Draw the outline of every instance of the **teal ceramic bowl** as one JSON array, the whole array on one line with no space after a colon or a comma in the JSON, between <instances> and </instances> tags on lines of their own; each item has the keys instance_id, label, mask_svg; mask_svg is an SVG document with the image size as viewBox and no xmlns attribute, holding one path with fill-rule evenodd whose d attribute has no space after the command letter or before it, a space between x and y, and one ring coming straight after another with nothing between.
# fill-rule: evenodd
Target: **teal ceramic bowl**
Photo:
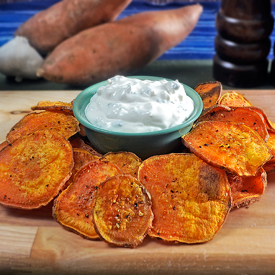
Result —
<instances>
[{"instance_id":1,"label":"teal ceramic bowl","mask_svg":"<svg viewBox=\"0 0 275 275\"><path fill-rule=\"evenodd\" d=\"M134 153L142 159L145 159L153 155L165 154L177 151L182 145L181 140L181 136L189 132L194 121L198 118L201 113L203 105L200 96L191 88L186 85L182 84L184 86L186 94L193 99L195 106L194 110L190 117L183 123L177 126L167 129L153 132L139 133L123 133L115 132L99 128L91 124L86 118L85 113L85 109L91 98L100 86L107 85L107 81L103 81L87 88L78 95L75 100L73 106L73 111L75 116L84 127L88 138L94 148L99 152L103 154L110 152L126 151ZM135 78L143 80L147 79L156 81L157 80L164 79L159 77L143 76L132 76L129 78Z\"/></svg>"}]
</instances>

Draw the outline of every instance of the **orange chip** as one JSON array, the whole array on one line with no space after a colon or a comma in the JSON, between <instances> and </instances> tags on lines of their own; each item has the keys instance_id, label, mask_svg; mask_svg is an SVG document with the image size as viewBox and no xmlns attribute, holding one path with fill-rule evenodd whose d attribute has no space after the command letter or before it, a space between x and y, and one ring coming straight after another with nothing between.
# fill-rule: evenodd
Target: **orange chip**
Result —
<instances>
[{"instance_id":1,"label":"orange chip","mask_svg":"<svg viewBox=\"0 0 275 275\"><path fill-rule=\"evenodd\" d=\"M101 154L95 150L92 146L86 143L83 139L78 137L73 137L75 138L70 139L70 142L73 148L78 148L83 149L89 152L94 155L101 157L102 157L102 154Z\"/></svg>"},{"instance_id":2,"label":"orange chip","mask_svg":"<svg viewBox=\"0 0 275 275\"><path fill-rule=\"evenodd\" d=\"M96 230L103 239L110 244L118 246L129 247L135 247L142 242L152 224L153 216L150 196L138 180L130 175L118 175L107 180L99 185L96 195L94 210L94 222Z\"/></svg>"},{"instance_id":3,"label":"orange chip","mask_svg":"<svg viewBox=\"0 0 275 275\"><path fill-rule=\"evenodd\" d=\"M4 142L0 143L0 151L8 145L10 144L6 141L2 141Z\"/></svg>"},{"instance_id":4,"label":"orange chip","mask_svg":"<svg viewBox=\"0 0 275 275\"><path fill-rule=\"evenodd\" d=\"M275 172L275 132L271 131L269 131L269 137L267 141L267 145L270 149L271 153L273 157L273 158L266 162L263 167L267 174L270 174Z\"/></svg>"},{"instance_id":5,"label":"orange chip","mask_svg":"<svg viewBox=\"0 0 275 275\"><path fill-rule=\"evenodd\" d=\"M216 81L211 81L207 82L201 83L196 86L194 90L199 94L202 99L203 103L203 109L205 109L214 106L218 101L220 97L222 90L222 86L220 82Z\"/></svg>"},{"instance_id":6,"label":"orange chip","mask_svg":"<svg viewBox=\"0 0 275 275\"><path fill-rule=\"evenodd\" d=\"M73 182L73 179L78 170L83 166L89 162L92 161L99 159L99 156L94 155L87 151L83 149L77 148L73 148L73 152L74 166L72 170L72 174L70 178L66 183L64 187L65 188Z\"/></svg>"},{"instance_id":7,"label":"orange chip","mask_svg":"<svg viewBox=\"0 0 275 275\"><path fill-rule=\"evenodd\" d=\"M4 148L0 153L0 203L8 206L27 209L31 209L38 208L47 204L56 196L67 180L70 176L73 165L73 159L72 148L70 144L59 132L52 130L41 130L22 137L14 141L11 145Z\"/></svg>"},{"instance_id":8,"label":"orange chip","mask_svg":"<svg viewBox=\"0 0 275 275\"><path fill-rule=\"evenodd\" d=\"M150 236L160 238L166 241L182 242L187 243L201 243L211 240L222 226L231 207L230 185L229 185L225 171L211 166L193 154L188 154L172 153L174 154L154 156L147 159L141 164L138 173L138 178L151 195L152 199L152 207L154 218L152 228L148 233Z\"/></svg>"},{"instance_id":9,"label":"orange chip","mask_svg":"<svg viewBox=\"0 0 275 275\"><path fill-rule=\"evenodd\" d=\"M198 118L197 122L206 121L227 121L243 123L247 126L251 128L255 131L266 141L269 135L264 120L263 116L257 111L250 107L231 107L219 105L212 108L203 115Z\"/></svg>"},{"instance_id":10,"label":"orange chip","mask_svg":"<svg viewBox=\"0 0 275 275\"><path fill-rule=\"evenodd\" d=\"M244 96L239 93L235 91L229 91L231 92L227 92L223 95L221 97L218 101L218 104L232 107L248 107L253 105L244 97Z\"/></svg>"},{"instance_id":11,"label":"orange chip","mask_svg":"<svg viewBox=\"0 0 275 275\"><path fill-rule=\"evenodd\" d=\"M246 177L242 177L228 173L228 179L231 187L232 205L233 208L238 208L246 206L251 203L253 203L259 200L265 189L267 184L267 177L266 173L263 168L260 168L260 169L256 176Z\"/></svg>"},{"instance_id":12,"label":"orange chip","mask_svg":"<svg viewBox=\"0 0 275 275\"><path fill-rule=\"evenodd\" d=\"M142 162L140 158L133 153L129 152L110 152L106 154L101 159L101 160L105 160L110 161L117 165L122 171L125 174L129 174L135 177L137 176L137 172L139 167Z\"/></svg>"},{"instance_id":13,"label":"orange chip","mask_svg":"<svg viewBox=\"0 0 275 275\"><path fill-rule=\"evenodd\" d=\"M265 142L256 132L246 125L232 122L216 121L204 121L199 123L187 134L182 137L184 145L189 148L191 152L195 153L196 155L212 165L225 169L240 176L254 176L260 167L264 165L272 156Z\"/></svg>"},{"instance_id":14,"label":"orange chip","mask_svg":"<svg viewBox=\"0 0 275 275\"><path fill-rule=\"evenodd\" d=\"M79 234L86 238L93 239L97 239L99 237L95 230L92 215L92 211L95 200L94 196L99 184L108 178L122 173L119 168L110 162L104 162L99 160L95 160L88 163L80 168L76 174L72 183L58 196L54 202L53 213L54 218L62 225L66 228Z\"/></svg>"},{"instance_id":15,"label":"orange chip","mask_svg":"<svg viewBox=\"0 0 275 275\"><path fill-rule=\"evenodd\" d=\"M69 103L67 103L59 101L53 101L55 102L49 101L40 101L42 102L38 102L36 106L32 106L31 109L34 110L41 110L56 111L67 112L65 113L73 114L73 106L71 102Z\"/></svg>"},{"instance_id":16,"label":"orange chip","mask_svg":"<svg viewBox=\"0 0 275 275\"><path fill-rule=\"evenodd\" d=\"M275 131L275 123L269 120L268 120L271 127L271 129Z\"/></svg>"},{"instance_id":17,"label":"orange chip","mask_svg":"<svg viewBox=\"0 0 275 275\"><path fill-rule=\"evenodd\" d=\"M10 131L7 136L7 141L11 143L15 140L23 136L38 130L49 129L54 129L60 132L67 139L75 134L79 131L79 123L75 117L71 115L63 113L57 112L45 111L38 113L31 113L23 117Z\"/></svg>"},{"instance_id":18,"label":"orange chip","mask_svg":"<svg viewBox=\"0 0 275 275\"><path fill-rule=\"evenodd\" d=\"M267 131L271 131L275 132L275 129L273 124L267 117L267 116L263 110L259 108L252 106L254 107L249 107L252 109L256 112L258 112L263 118L266 125L266 128L269 130Z\"/></svg>"},{"instance_id":19,"label":"orange chip","mask_svg":"<svg viewBox=\"0 0 275 275\"><path fill-rule=\"evenodd\" d=\"M275 173L275 158L272 158L272 159L265 163L263 166L264 169L268 175Z\"/></svg>"}]
</instances>

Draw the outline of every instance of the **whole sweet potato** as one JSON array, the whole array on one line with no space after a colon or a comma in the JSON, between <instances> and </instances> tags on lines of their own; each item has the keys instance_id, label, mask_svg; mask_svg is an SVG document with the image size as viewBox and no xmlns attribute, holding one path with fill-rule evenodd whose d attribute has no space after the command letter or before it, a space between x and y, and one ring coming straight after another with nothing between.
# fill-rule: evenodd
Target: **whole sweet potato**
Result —
<instances>
[{"instance_id":1,"label":"whole sweet potato","mask_svg":"<svg viewBox=\"0 0 275 275\"><path fill-rule=\"evenodd\" d=\"M45 54L51 51L64 40L72 36L85 29L107 22L114 20L120 13L131 1L131 0L72 0L63 0L43 11L36 14L24 23L16 30L15 35L26 37L34 48L42 54Z\"/></svg>"},{"instance_id":2,"label":"whole sweet potato","mask_svg":"<svg viewBox=\"0 0 275 275\"><path fill-rule=\"evenodd\" d=\"M175 9L158 11L141 12L116 21L107 23L81 32L61 43L46 59L36 74L50 81L82 86L89 85L108 78L118 74L123 75L128 75L133 73L147 64L156 59L169 49L181 42L194 28L202 11L202 5L196 4Z\"/></svg>"}]
</instances>

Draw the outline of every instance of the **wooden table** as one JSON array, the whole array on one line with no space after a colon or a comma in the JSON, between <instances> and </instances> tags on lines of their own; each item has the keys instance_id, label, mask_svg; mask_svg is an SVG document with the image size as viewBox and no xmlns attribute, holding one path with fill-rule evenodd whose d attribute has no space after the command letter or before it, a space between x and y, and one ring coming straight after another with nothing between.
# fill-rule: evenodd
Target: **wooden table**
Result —
<instances>
[{"instance_id":1,"label":"wooden table","mask_svg":"<svg viewBox=\"0 0 275 275\"><path fill-rule=\"evenodd\" d=\"M123 274L275 274L275 175L269 175L268 180L268 187L260 201L242 209L231 211L225 224L212 241L200 245L168 244L146 238L143 244L135 249L117 248L112 248L102 241L89 241L64 229L54 221L51 215L51 205L35 210L27 211L7 208L0 206L0 274ZM0 96L0 142L4 140L9 129L23 116L30 111L31 106L42 100L58 100L70 102L80 91L1 91ZM239 90L253 105L263 108L270 120L275 122L275 90Z\"/></svg>"}]
</instances>

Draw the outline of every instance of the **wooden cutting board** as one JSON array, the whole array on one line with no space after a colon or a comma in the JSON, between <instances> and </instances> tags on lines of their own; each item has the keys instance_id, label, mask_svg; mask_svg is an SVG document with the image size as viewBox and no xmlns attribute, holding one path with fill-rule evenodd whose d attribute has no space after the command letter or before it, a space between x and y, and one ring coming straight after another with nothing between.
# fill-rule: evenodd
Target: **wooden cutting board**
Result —
<instances>
[{"instance_id":1,"label":"wooden cutting board","mask_svg":"<svg viewBox=\"0 0 275 275\"><path fill-rule=\"evenodd\" d=\"M111 247L102 241L90 241L62 228L51 216L51 205L35 210L28 211L8 208L0 206L0 274L123 274L275 274L275 174L268 176L268 186L260 201L247 207L231 211L224 225L212 241L200 245L169 244L146 238L142 245L135 249L117 248ZM5 140L5 136L11 127L30 111L31 106L42 100L59 100L68 102L75 98L80 91L0 91L0 142ZM241 90L240 92L254 105L263 109L271 121L275 121L275 90Z\"/></svg>"}]
</instances>

